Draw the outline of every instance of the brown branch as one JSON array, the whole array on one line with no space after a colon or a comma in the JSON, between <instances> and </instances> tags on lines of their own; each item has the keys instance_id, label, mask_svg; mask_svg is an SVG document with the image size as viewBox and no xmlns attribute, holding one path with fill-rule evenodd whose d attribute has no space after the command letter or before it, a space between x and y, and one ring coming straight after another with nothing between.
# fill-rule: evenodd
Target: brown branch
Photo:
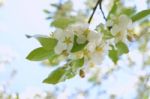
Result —
<instances>
[{"instance_id":1,"label":"brown branch","mask_svg":"<svg viewBox=\"0 0 150 99\"><path fill-rule=\"evenodd\" d=\"M90 23L96 10L99 4L99 6L101 11L104 19L107 21L107 20L102 9L101 3L102 5L102 0L98 0L94 8L93 7L93 11L88 21L88 23Z\"/></svg>"},{"instance_id":2,"label":"brown branch","mask_svg":"<svg viewBox=\"0 0 150 99\"><path fill-rule=\"evenodd\" d=\"M93 7L93 11L88 21L88 23L90 23L96 10L97 8L97 7L102 0L98 0L94 8Z\"/></svg>"},{"instance_id":3,"label":"brown branch","mask_svg":"<svg viewBox=\"0 0 150 99\"><path fill-rule=\"evenodd\" d=\"M102 13L104 20L107 21L107 19L103 11L102 7L102 0L100 0L101 2L99 3L99 7Z\"/></svg>"}]
</instances>

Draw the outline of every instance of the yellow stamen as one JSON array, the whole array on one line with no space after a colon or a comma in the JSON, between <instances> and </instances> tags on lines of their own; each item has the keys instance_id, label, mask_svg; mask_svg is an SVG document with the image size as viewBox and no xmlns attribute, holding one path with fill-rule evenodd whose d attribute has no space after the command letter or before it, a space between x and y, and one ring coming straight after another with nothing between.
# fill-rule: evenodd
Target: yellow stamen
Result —
<instances>
[{"instance_id":1,"label":"yellow stamen","mask_svg":"<svg viewBox=\"0 0 150 99\"><path fill-rule=\"evenodd\" d=\"M72 43L71 38L72 37L65 37L64 43L68 45L71 43Z\"/></svg>"},{"instance_id":2,"label":"yellow stamen","mask_svg":"<svg viewBox=\"0 0 150 99\"><path fill-rule=\"evenodd\" d=\"M90 31L89 29L86 29L83 33L84 36L87 37Z\"/></svg>"}]
</instances>

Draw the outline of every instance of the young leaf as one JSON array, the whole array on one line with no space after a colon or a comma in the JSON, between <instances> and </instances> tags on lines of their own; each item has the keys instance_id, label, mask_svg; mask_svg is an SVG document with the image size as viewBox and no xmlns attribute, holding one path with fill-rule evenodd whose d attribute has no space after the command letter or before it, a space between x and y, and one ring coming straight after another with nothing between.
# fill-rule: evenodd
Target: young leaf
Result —
<instances>
[{"instance_id":1,"label":"young leaf","mask_svg":"<svg viewBox=\"0 0 150 99\"><path fill-rule=\"evenodd\" d=\"M150 15L150 9L146 9L148 10L144 10L132 16L131 18L133 22L137 21L149 15Z\"/></svg>"},{"instance_id":2,"label":"young leaf","mask_svg":"<svg viewBox=\"0 0 150 99\"><path fill-rule=\"evenodd\" d=\"M111 50L109 50L109 56L114 63L116 64L119 58L117 50L113 49Z\"/></svg>"},{"instance_id":3,"label":"young leaf","mask_svg":"<svg viewBox=\"0 0 150 99\"><path fill-rule=\"evenodd\" d=\"M45 83L52 84L56 84L60 82L64 81L73 77L77 74L77 72L79 69L79 67L83 66L84 62L84 61L83 57L82 59L75 60L72 62L70 63L72 64L66 64L62 67L60 67L52 72L43 82Z\"/></svg>"},{"instance_id":4,"label":"young leaf","mask_svg":"<svg viewBox=\"0 0 150 99\"><path fill-rule=\"evenodd\" d=\"M61 79L65 73L65 68L63 67L61 67L55 70L43 81L44 83L53 84L58 84L56 83L60 82Z\"/></svg>"},{"instance_id":5,"label":"young leaf","mask_svg":"<svg viewBox=\"0 0 150 99\"><path fill-rule=\"evenodd\" d=\"M37 38L40 43L43 47L44 48L47 50L53 50L57 43L57 40L53 38L47 37L39 37Z\"/></svg>"},{"instance_id":6,"label":"young leaf","mask_svg":"<svg viewBox=\"0 0 150 99\"><path fill-rule=\"evenodd\" d=\"M69 65L68 67L68 63L67 65L66 63L67 67L63 66L65 67L60 67L52 72L43 82L45 83L52 84L56 84L60 82L64 81L71 78L75 76L77 72L75 71L73 72L71 67Z\"/></svg>"},{"instance_id":7,"label":"young leaf","mask_svg":"<svg viewBox=\"0 0 150 99\"><path fill-rule=\"evenodd\" d=\"M56 44L57 44L57 40L53 38L48 37L48 36L41 35L37 35L29 36L31 35L26 35L27 38L34 38L38 40L43 47L44 49L49 50L53 50Z\"/></svg>"},{"instance_id":8,"label":"young leaf","mask_svg":"<svg viewBox=\"0 0 150 99\"><path fill-rule=\"evenodd\" d=\"M52 66L55 66L59 64L60 60L58 59L59 57L59 55L54 54L53 56L48 59L49 60L49 64Z\"/></svg>"},{"instance_id":9,"label":"young leaf","mask_svg":"<svg viewBox=\"0 0 150 99\"><path fill-rule=\"evenodd\" d=\"M109 30L107 30L103 28L101 28L101 32L104 33L103 38L104 39L106 39L104 40L110 39L114 37Z\"/></svg>"},{"instance_id":10,"label":"young leaf","mask_svg":"<svg viewBox=\"0 0 150 99\"><path fill-rule=\"evenodd\" d=\"M117 2L118 4L119 0L114 0L114 3L107 17L107 19L110 19L110 16L111 14L116 12L117 8Z\"/></svg>"},{"instance_id":11,"label":"young leaf","mask_svg":"<svg viewBox=\"0 0 150 99\"><path fill-rule=\"evenodd\" d=\"M30 51L29 55L25 58L32 61L39 61L50 58L52 55L53 57L54 51L50 51L46 50L42 47L35 49L31 52Z\"/></svg>"},{"instance_id":12,"label":"young leaf","mask_svg":"<svg viewBox=\"0 0 150 99\"><path fill-rule=\"evenodd\" d=\"M67 18L61 17L62 18L58 18L51 23L51 26L55 26L55 27L64 29L65 28L70 24L74 23L75 21L75 20L71 18Z\"/></svg>"},{"instance_id":13,"label":"young leaf","mask_svg":"<svg viewBox=\"0 0 150 99\"><path fill-rule=\"evenodd\" d=\"M118 52L119 55L125 54L129 52L128 48L126 44L120 41L120 43L119 41L116 45Z\"/></svg>"},{"instance_id":14,"label":"young leaf","mask_svg":"<svg viewBox=\"0 0 150 99\"><path fill-rule=\"evenodd\" d=\"M131 16L135 14L136 10L135 11L135 7L131 7L127 8L123 8L123 12L122 10L123 14L126 14L127 16Z\"/></svg>"},{"instance_id":15,"label":"young leaf","mask_svg":"<svg viewBox=\"0 0 150 99\"><path fill-rule=\"evenodd\" d=\"M79 59L75 60L71 63L73 65L71 66L77 67L75 68L82 67L84 64L84 58Z\"/></svg>"},{"instance_id":16,"label":"young leaf","mask_svg":"<svg viewBox=\"0 0 150 99\"><path fill-rule=\"evenodd\" d=\"M73 48L72 46L71 52L76 52L81 50L86 46L88 42L86 42L83 44L78 44L76 40L77 40L77 36L74 37L74 41Z\"/></svg>"}]
</instances>

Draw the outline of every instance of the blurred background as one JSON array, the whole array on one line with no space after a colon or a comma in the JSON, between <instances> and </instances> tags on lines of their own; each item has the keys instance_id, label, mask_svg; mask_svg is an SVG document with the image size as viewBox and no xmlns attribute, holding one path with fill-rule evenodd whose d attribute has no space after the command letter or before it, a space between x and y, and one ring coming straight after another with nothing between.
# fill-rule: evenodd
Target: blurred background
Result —
<instances>
[{"instance_id":1,"label":"blurred background","mask_svg":"<svg viewBox=\"0 0 150 99\"><path fill-rule=\"evenodd\" d=\"M138 28L134 29L139 36L139 40L132 42L129 46L130 51L128 55L122 56L119 61L117 66L112 63L110 59L106 58L102 64L102 65L91 69L91 71L87 74L85 78L80 78L79 76L56 85L50 85L42 83L42 81L54 68L46 64L46 62L32 62L25 59L28 53L33 49L40 46L38 42L34 39L30 39L26 38L26 34L34 35L35 34L40 34L49 35L55 29L50 26L51 18L57 10L54 6L54 4L58 4L61 2L66 11L72 10L75 12L70 12L81 17L78 19L86 21L90 14L96 2L96 0L44 0L46 1L38 0L0 0L0 99L150 99L150 41L150 24L149 17L147 20L143 20L136 24ZM150 4L150 0L122 0L122 3L126 6L137 11L148 9ZM97 11L92 21L91 28L95 28L96 24L97 26L99 22L104 22L104 20L101 16L101 12ZM103 8L106 16L110 7L114 0L105 0L103 3Z\"/></svg>"}]
</instances>

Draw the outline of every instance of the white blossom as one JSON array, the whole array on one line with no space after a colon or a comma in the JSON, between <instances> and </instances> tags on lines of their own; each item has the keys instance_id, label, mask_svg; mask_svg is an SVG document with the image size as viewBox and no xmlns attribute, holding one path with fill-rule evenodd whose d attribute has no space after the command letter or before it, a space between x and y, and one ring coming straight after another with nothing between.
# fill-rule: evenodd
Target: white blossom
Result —
<instances>
[{"instance_id":1,"label":"white blossom","mask_svg":"<svg viewBox=\"0 0 150 99\"><path fill-rule=\"evenodd\" d=\"M78 36L77 41L78 44L82 44L86 42L87 40L88 33L90 32L89 28L89 24L82 23L79 23L75 24L69 27L74 31L72 32L76 33L74 34Z\"/></svg>"},{"instance_id":2,"label":"white blossom","mask_svg":"<svg viewBox=\"0 0 150 99\"><path fill-rule=\"evenodd\" d=\"M112 35L113 35L117 38L115 39L119 41L120 40L125 41L128 33L128 30L130 30L132 25L132 20L126 15L120 15L119 17L115 17L112 15L110 20L107 22L107 26L112 27L111 30Z\"/></svg>"},{"instance_id":3,"label":"white blossom","mask_svg":"<svg viewBox=\"0 0 150 99\"><path fill-rule=\"evenodd\" d=\"M54 50L56 54L60 54L64 51L65 51L69 52L71 49L73 45L74 35L72 31L66 30L57 29L54 34L54 38L56 38L58 40L57 45L56 45Z\"/></svg>"},{"instance_id":4,"label":"white blossom","mask_svg":"<svg viewBox=\"0 0 150 99\"><path fill-rule=\"evenodd\" d=\"M89 33L88 38L89 43L87 45L87 49L92 52L95 50L96 46L100 45L102 41L102 35L99 33L93 31Z\"/></svg>"}]
</instances>

